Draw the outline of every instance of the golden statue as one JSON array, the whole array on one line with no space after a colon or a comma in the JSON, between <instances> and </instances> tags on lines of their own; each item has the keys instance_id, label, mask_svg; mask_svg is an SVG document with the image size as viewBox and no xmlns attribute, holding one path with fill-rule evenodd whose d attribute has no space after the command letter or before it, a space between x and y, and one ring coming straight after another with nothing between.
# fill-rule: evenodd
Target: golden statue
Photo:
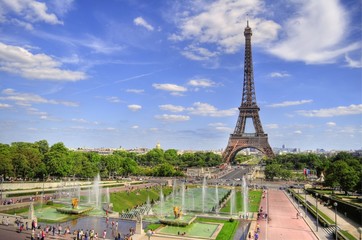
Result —
<instances>
[{"instance_id":1,"label":"golden statue","mask_svg":"<svg viewBox=\"0 0 362 240\"><path fill-rule=\"evenodd\" d=\"M173 209L175 218L180 218L182 215L182 211L178 208L180 207L174 206Z\"/></svg>"},{"instance_id":2,"label":"golden statue","mask_svg":"<svg viewBox=\"0 0 362 240\"><path fill-rule=\"evenodd\" d=\"M78 207L78 202L79 202L78 198L72 198L72 207L73 209L77 209Z\"/></svg>"}]
</instances>

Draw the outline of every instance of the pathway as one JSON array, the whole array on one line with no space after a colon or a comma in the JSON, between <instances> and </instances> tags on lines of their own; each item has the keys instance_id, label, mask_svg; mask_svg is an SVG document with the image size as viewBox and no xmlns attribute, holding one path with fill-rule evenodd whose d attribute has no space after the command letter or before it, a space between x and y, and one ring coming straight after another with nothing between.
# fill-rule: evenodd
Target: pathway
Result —
<instances>
[{"instance_id":1,"label":"pathway","mask_svg":"<svg viewBox=\"0 0 362 240\"><path fill-rule=\"evenodd\" d=\"M358 224L351 220L347 218L342 214L338 212L337 213L337 224L340 229L345 230L347 231L357 239L359 239L358 227L362 227L357 225ZM333 208L329 208L318 202L318 210L321 211L334 221L335 219L335 212ZM312 203L316 202L314 197L312 195L308 195L300 194L300 195L304 200L306 195L306 200Z\"/></svg>"},{"instance_id":2,"label":"pathway","mask_svg":"<svg viewBox=\"0 0 362 240\"><path fill-rule=\"evenodd\" d=\"M283 190L276 190L272 189L267 191L266 197L261 201L261 206L264 212L268 212L270 220L262 219L257 221L260 227L259 240L297 240L301 239L308 240L315 240L319 239L310 228L304 219L300 217L297 218L297 211L286 195Z\"/></svg>"}]
</instances>

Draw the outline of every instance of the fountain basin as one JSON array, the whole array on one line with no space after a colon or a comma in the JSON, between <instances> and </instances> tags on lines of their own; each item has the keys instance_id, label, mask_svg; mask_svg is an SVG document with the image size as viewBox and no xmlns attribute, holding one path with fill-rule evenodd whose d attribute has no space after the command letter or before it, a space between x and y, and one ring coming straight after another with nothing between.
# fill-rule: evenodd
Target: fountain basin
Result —
<instances>
[{"instance_id":1,"label":"fountain basin","mask_svg":"<svg viewBox=\"0 0 362 240\"><path fill-rule=\"evenodd\" d=\"M218 233L221 229L223 225L224 224L211 223L199 222L195 222L185 227L167 226L163 227L157 231L158 234L173 235L177 236L180 235L184 236L188 238L203 239L216 239Z\"/></svg>"},{"instance_id":2,"label":"fountain basin","mask_svg":"<svg viewBox=\"0 0 362 240\"><path fill-rule=\"evenodd\" d=\"M89 211L93 210L94 207L80 206L77 207L79 208L66 207L56 208L56 212L57 211L61 213L68 214L82 214Z\"/></svg>"},{"instance_id":3,"label":"fountain basin","mask_svg":"<svg viewBox=\"0 0 362 240\"><path fill-rule=\"evenodd\" d=\"M177 226L184 227L191 224L196 218L196 216L183 216L180 218L178 218L170 217L167 216L159 220L160 223L167 225L173 226Z\"/></svg>"}]
</instances>

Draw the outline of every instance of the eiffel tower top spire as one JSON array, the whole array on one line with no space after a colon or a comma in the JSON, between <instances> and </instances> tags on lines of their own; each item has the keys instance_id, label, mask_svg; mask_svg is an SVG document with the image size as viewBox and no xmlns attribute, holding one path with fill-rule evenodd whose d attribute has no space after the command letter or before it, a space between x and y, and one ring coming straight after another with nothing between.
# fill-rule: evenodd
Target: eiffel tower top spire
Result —
<instances>
[{"instance_id":1,"label":"eiffel tower top spire","mask_svg":"<svg viewBox=\"0 0 362 240\"><path fill-rule=\"evenodd\" d=\"M244 31L245 41L245 50L244 71L244 84L243 88L242 101L241 103L242 107L247 107L258 108L256 101L255 89L254 84L253 64L252 57L252 51L251 42L252 30L249 26L249 21L247 21L247 25Z\"/></svg>"}]
</instances>

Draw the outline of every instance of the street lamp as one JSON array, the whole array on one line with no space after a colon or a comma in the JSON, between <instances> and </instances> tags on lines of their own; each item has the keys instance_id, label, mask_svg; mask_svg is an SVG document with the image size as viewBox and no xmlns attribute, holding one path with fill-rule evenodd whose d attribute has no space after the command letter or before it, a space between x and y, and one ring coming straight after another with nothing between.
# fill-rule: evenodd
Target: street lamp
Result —
<instances>
[{"instance_id":1,"label":"street lamp","mask_svg":"<svg viewBox=\"0 0 362 240\"><path fill-rule=\"evenodd\" d=\"M337 202L333 202L335 203L333 204L335 208L335 239L337 240L338 238L337 232L338 228L337 223L337 209L338 203Z\"/></svg>"},{"instance_id":2,"label":"street lamp","mask_svg":"<svg viewBox=\"0 0 362 240\"><path fill-rule=\"evenodd\" d=\"M315 194L316 204L316 230L318 233L318 193Z\"/></svg>"}]
</instances>

